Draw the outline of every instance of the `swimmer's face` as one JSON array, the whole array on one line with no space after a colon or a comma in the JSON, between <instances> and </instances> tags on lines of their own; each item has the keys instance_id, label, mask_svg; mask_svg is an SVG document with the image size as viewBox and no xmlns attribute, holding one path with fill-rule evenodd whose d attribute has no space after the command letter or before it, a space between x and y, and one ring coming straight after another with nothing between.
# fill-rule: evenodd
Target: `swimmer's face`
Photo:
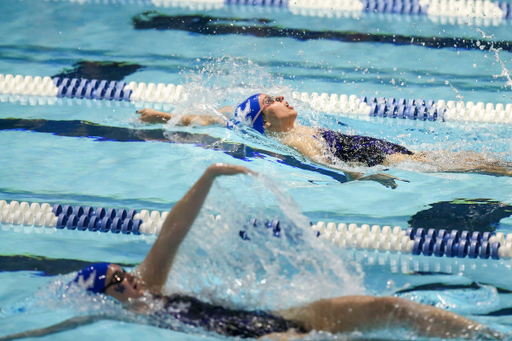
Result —
<instances>
[{"instance_id":1,"label":"swimmer's face","mask_svg":"<svg viewBox=\"0 0 512 341\"><path fill-rule=\"evenodd\" d=\"M106 274L105 283L108 287L104 293L122 302L126 302L131 298L138 298L142 296L144 292L144 288L142 286L137 280L133 274L125 272L119 265L114 264L110 264L109 268ZM120 281L118 280L123 279Z\"/></svg>"},{"instance_id":2,"label":"swimmer's face","mask_svg":"<svg viewBox=\"0 0 512 341\"><path fill-rule=\"evenodd\" d=\"M298 114L288 102L284 100L284 96L273 97L266 94L260 94L259 101L260 107L263 108L262 113L265 124L264 125L265 130L277 132L284 132L294 128L294 123Z\"/></svg>"}]
</instances>

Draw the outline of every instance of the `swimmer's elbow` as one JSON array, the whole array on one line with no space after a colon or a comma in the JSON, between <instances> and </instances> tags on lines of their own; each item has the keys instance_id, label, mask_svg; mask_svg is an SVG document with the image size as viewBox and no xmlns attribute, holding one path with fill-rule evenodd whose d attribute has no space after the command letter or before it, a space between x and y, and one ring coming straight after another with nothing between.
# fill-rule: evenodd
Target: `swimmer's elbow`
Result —
<instances>
[{"instance_id":1,"label":"swimmer's elbow","mask_svg":"<svg viewBox=\"0 0 512 341\"><path fill-rule=\"evenodd\" d=\"M358 180L362 178L364 174L362 173L355 172L349 171L343 171L344 174L347 179L347 181L354 181Z\"/></svg>"}]
</instances>

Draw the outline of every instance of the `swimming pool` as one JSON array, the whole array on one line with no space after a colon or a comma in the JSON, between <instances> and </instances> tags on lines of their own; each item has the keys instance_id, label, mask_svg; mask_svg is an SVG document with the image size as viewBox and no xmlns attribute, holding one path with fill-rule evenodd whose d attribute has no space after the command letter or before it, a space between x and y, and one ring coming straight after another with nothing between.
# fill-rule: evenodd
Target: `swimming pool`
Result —
<instances>
[{"instance_id":1,"label":"swimming pool","mask_svg":"<svg viewBox=\"0 0 512 341\"><path fill-rule=\"evenodd\" d=\"M298 204L296 209L286 198L274 198L267 180L223 179L208 200L208 207L188 239L169 288L194 293L205 299L217 298L229 305L272 309L325 296L359 293L386 295L399 292L421 302L444 306L510 332L506 309L499 317L485 314L510 307L509 260L451 259L413 256L404 270L396 254L380 260L376 252L346 251L313 237L295 241L262 236L248 243L238 237L238 228L225 229L224 225L237 226L250 217L299 221L298 230L308 235L307 220L407 227L413 216L439 202L470 201L488 199L511 204L511 179L472 174L422 173L413 164L386 171L409 181L393 191L373 183L358 182L344 183L341 172L312 163L279 144L219 128L151 127L137 124L134 103L111 101L80 101L63 98L49 106L5 98L2 103L0 145L4 168L0 168L0 199L164 211L172 207L212 161L238 163L268 176ZM344 19L294 15L286 8L230 5L209 9L155 6L149 2L109 1L88 2L8 0L2 3L1 19L0 74L54 76L76 69L86 78L161 83L184 84L190 98L184 103L171 106L174 110L193 104L230 105L258 89L291 97L294 91L375 96L457 100L454 87L466 101L510 103L510 91L502 74L502 68L488 48L438 48L404 43L418 38L434 44L433 38L482 40L482 34L473 25L437 25L423 17L348 13ZM141 262L155 236L121 235L17 228L10 226L1 231L3 266L1 292L1 335L44 326L106 306L114 312L119 308L109 302L83 302L80 297L62 298L63 276L48 277L32 270L36 268L53 275L52 267L73 271L79 268L72 260L87 262L105 260L131 265ZM488 151L512 162L510 125L408 120L368 117L364 120L317 111L295 99L303 123L384 138L416 150L450 149ZM85 338L100 334L106 337L192 339L202 337L200 331L181 333L140 325L128 325L119 329L116 322L103 322L55 336L51 339ZM234 19L238 34L203 34L182 29L136 29L134 18L147 18L146 10L195 23L212 18L224 18L218 23L230 27ZM301 40L287 37L264 38L242 33L245 29L263 24L277 32L284 29L308 31ZM298 250L300 274L285 276L279 272L288 269L291 254L277 260L269 255L278 250ZM508 40L508 24L479 28L498 42ZM498 219L497 231L512 232L511 218ZM339 32L338 39L313 39L315 32ZM368 336L376 338L396 338L391 331ZM357 42L344 41L349 32L361 35ZM398 45L381 37L393 35L405 42ZM509 51L500 51L498 55L507 66ZM307 261L321 265L318 273L310 269ZM87 70L88 63L109 62ZM209 218L210 214L223 216L217 223Z\"/></svg>"}]
</instances>

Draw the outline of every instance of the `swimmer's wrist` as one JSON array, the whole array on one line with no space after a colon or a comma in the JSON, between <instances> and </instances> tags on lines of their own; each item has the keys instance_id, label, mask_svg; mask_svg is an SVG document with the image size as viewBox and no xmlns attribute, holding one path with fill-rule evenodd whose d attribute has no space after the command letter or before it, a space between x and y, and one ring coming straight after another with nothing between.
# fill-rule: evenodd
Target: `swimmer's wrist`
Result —
<instances>
[{"instance_id":1,"label":"swimmer's wrist","mask_svg":"<svg viewBox=\"0 0 512 341\"><path fill-rule=\"evenodd\" d=\"M207 169L204 174L209 177L213 180L217 177L222 176L227 176L239 174L257 174L251 171L245 167L231 164L221 163L217 163L210 165Z\"/></svg>"}]
</instances>

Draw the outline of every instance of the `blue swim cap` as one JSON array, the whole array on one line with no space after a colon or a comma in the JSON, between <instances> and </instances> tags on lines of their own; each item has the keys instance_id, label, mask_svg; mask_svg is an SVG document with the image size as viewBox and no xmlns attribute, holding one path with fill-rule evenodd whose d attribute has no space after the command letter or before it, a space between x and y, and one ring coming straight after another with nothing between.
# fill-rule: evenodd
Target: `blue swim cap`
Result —
<instances>
[{"instance_id":1,"label":"blue swim cap","mask_svg":"<svg viewBox=\"0 0 512 341\"><path fill-rule=\"evenodd\" d=\"M97 263L86 267L78 271L76 278L72 280L85 290L90 291L94 293L98 293L102 291L105 287L105 282L106 274L108 270L110 263Z\"/></svg>"},{"instance_id":2,"label":"blue swim cap","mask_svg":"<svg viewBox=\"0 0 512 341\"><path fill-rule=\"evenodd\" d=\"M259 102L259 93L249 97L244 101L238 105L235 111L235 116L240 123L244 124L253 128L264 135L264 126L263 118L260 112L261 108Z\"/></svg>"}]
</instances>

